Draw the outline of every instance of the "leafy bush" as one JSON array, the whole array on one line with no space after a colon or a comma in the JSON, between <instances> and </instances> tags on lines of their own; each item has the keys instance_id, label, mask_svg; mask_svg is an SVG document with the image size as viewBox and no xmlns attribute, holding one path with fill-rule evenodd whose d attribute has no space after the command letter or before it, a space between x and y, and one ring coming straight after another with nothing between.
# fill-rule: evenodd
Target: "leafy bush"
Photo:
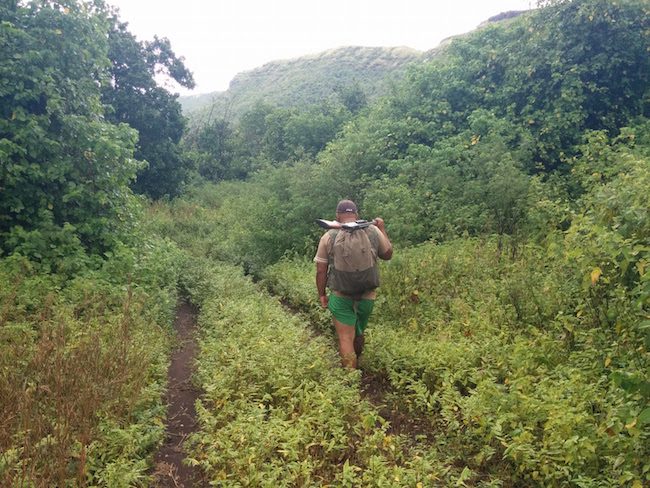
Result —
<instances>
[{"instance_id":1,"label":"leafy bush","mask_svg":"<svg viewBox=\"0 0 650 488\"><path fill-rule=\"evenodd\" d=\"M368 402L359 398L359 374L334 366L338 361L333 347L322 337L313 337L300 320L284 312L276 300L261 291L236 268L197 260L190 271L186 285L191 297L200 304L201 350L198 360L198 380L205 393L198 406L201 430L193 436L189 462L201 466L210 482L216 486L243 485L278 486L318 486L324 484L372 484L380 486L393 484L414 485L435 479L435 458L423 456L417 448L409 448L400 437L387 434L388 425Z\"/></svg>"},{"instance_id":2,"label":"leafy bush","mask_svg":"<svg viewBox=\"0 0 650 488\"><path fill-rule=\"evenodd\" d=\"M150 239L137 254L127 248L119 249L99 267L86 268L71 278L65 275L43 273L42 266L17 255L0 260L0 419L0 479L5 486L29 484L65 486L69 484L107 486L146 486L147 457L163 437L163 415L162 395L169 345L169 328L175 306L179 256L177 247Z\"/></svg>"},{"instance_id":3,"label":"leafy bush","mask_svg":"<svg viewBox=\"0 0 650 488\"><path fill-rule=\"evenodd\" d=\"M3 23L0 31L3 47L0 59L0 149L2 198L0 202L0 246L3 253L19 252L69 271L72 259L83 251L99 255L131 239L137 205L128 187L141 164L132 158L137 134L126 125L111 125L104 121L99 88L104 79L102 73L108 62L104 18L94 7L83 8L74 1L60 5L55 2L33 2L28 6L0 7Z\"/></svg>"}]
</instances>

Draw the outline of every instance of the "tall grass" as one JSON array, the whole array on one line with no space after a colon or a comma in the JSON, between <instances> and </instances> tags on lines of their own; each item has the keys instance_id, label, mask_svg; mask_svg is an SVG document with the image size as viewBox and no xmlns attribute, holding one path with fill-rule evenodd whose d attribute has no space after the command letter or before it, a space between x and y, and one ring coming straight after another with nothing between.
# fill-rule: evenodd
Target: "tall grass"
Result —
<instances>
[{"instance_id":1,"label":"tall grass","mask_svg":"<svg viewBox=\"0 0 650 488\"><path fill-rule=\"evenodd\" d=\"M169 338L169 304L174 302L169 289L151 290L146 283L147 278L134 282L121 280L118 272L90 271L71 280L40 273L36 266L24 260L11 258L0 263L0 303L0 485L7 486L146 486L147 457L163 435L162 419L164 412L161 400ZM116 258L112 264L124 270L130 267ZM150 256L142 256L140 269L145 269Z\"/></svg>"}]
</instances>

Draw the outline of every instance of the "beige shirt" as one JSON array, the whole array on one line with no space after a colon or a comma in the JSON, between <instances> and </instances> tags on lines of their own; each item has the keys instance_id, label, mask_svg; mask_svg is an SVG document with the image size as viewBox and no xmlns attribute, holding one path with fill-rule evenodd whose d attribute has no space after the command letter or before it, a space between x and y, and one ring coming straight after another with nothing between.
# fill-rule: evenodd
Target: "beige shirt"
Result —
<instances>
[{"instance_id":1,"label":"beige shirt","mask_svg":"<svg viewBox=\"0 0 650 488\"><path fill-rule=\"evenodd\" d=\"M327 264L329 261L329 254L328 250L331 237L329 231L321 237L316 254L314 258L314 262ZM384 255L389 250L391 245L387 237L374 225L370 225L369 228L374 230L377 234L379 238L378 255ZM368 290L359 298L368 299L374 299L376 296L376 290ZM332 290L333 293L339 296L347 297L348 296L335 290Z\"/></svg>"}]
</instances>

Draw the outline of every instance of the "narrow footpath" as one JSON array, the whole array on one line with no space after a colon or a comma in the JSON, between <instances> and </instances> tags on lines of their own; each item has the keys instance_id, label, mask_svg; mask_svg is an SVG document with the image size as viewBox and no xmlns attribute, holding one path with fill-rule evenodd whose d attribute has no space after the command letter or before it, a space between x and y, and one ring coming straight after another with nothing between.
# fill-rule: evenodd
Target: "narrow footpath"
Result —
<instances>
[{"instance_id":1,"label":"narrow footpath","mask_svg":"<svg viewBox=\"0 0 650 488\"><path fill-rule=\"evenodd\" d=\"M153 486L161 488L188 488L201 486L197 469L184 464L183 460L186 456L183 444L187 437L197 429L195 403L201 393L192 385L191 380L194 367L194 361L198 348L196 340L196 312L190 304L184 302L179 304L174 325L177 335L178 344L172 355L171 362L168 372L168 388L165 400L168 405L166 432L166 440L155 456L153 476L154 476Z\"/></svg>"},{"instance_id":2,"label":"narrow footpath","mask_svg":"<svg viewBox=\"0 0 650 488\"><path fill-rule=\"evenodd\" d=\"M407 438L411 445L424 442L435 437L430 421L425 418L419 417L403 410L391 398L392 388L387 378L366 372L363 366L363 357L361 357L359 369L361 370L361 398L371 403L382 417L389 422L388 433L392 435L401 435ZM309 318L300 307L291 303L285 298L277 297L284 309L290 314L298 316L309 322ZM311 322L309 329L315 336L322 336L328 334ZM337 348L338 346L332 325L331 343L333 348ZM270 294L274 295L272 288L267 288Z\"/></svg>"}]
</instances>

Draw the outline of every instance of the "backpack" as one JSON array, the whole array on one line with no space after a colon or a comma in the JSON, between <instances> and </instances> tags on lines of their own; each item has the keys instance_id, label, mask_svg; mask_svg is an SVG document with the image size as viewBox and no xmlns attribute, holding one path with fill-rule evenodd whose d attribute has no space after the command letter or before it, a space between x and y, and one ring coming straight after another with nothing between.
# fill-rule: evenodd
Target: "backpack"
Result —
<instances>
[{"instance_id":1,"label":"backpack","mask_svg":"<svg viewBox=\"0 0 650 488\"><path fill-rule=\"evenodd\" d=\"M376 227L368 227L363 229L351 230L330 230L329 252L328 287L347 295L357 295L369 290L373 290L379 286L379 270L377 260L378 256L379 238Z\"/></svg>"}]
</instances>

